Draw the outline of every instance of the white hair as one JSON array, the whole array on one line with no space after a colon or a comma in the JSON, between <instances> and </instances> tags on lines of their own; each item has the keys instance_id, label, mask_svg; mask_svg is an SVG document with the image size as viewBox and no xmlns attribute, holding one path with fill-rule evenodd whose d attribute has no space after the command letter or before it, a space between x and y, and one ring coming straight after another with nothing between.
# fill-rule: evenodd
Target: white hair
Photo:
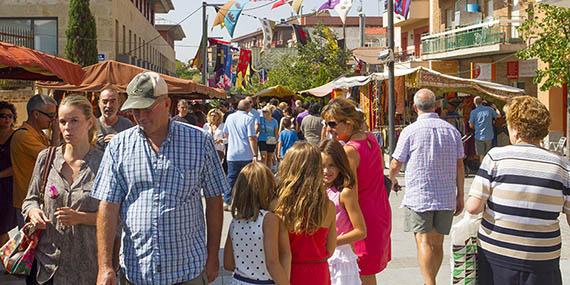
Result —
<instances>
[{"instance_id":1,"label":"white hair","mask_svg":"<svg viewBox=\"0 0 570 285\"><path fill-rule=\"evenodd\" d=\"M423 88L425 89L419 89L414 96L414 103L416 107L420 110L424 112L430 111L435 107L436 99L435 95L431 90L427 89Z\"/></svg>"}]
</instances>

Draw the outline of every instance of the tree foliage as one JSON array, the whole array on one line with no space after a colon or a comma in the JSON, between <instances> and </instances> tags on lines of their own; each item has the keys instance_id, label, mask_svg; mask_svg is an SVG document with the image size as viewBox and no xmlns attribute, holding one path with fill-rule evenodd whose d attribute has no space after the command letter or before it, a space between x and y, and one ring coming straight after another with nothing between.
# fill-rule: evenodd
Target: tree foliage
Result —
<instances>
[{"instance_id":1,"label":"tree foliage","mask_svg":"<svg viewBox=\"0 0 570 285\"><path fill-rule=\"evenodd\" d=\"M346 64L351 55L349 51L346 51L338 45L336 36L328 28L321 25L316 27L312 34L312 38L310 42L305 45L298 45L298 53L295 55L285 55L279 59L277 64L268 72L268 80L261 86L254 86L253 89L260 89L277 85L281 85L287 87L293 91L300 91L320 86L350 72L350 67Z\"/></svg>"},{"instance_id":2,"label":"tree foliage","mask_svg":"<svg viewBox=\"0 0 570 285\"><path fill-rule=\"evenodd\" d=\"M190 65L178 60L176 60L176 76L183 79L188 79L192 80L196 82L201 82L201 72L197 69L191 67Z\"/></svg>"},{"instance_id":3,"label":"tree foliage","mask_svg":"<svg viewBox=\"0 0 570 285\"><path fill-rule=\"evenodd\" d=\"M65 32L67 40L65 50L65 56L70 60L83 66L95 64L98 62L97 53L97 36L95 19L91 13L89 6L89 0L70 0L69 5L69 20L66 32Z\"/></svg>"},{"instance_id":4,"label":"tree foliage","mask_svg":"<svg viewBox=\"0 0 570 285\"><path fill-rule=\"evenodd\" d=\"M522 59L528 59L537 58L548 65L545 68L537 70L537 74L534 79L537 84L544 82L540 87L543 91L555 86L560 86L564 83L570 81L570 9L542 4L538 4L538 7L534 9L531 8L527 9L528 17L518 29L521 36L528 44L526 48L518 52L517 56Z\"/></svg>"}]
</instances>

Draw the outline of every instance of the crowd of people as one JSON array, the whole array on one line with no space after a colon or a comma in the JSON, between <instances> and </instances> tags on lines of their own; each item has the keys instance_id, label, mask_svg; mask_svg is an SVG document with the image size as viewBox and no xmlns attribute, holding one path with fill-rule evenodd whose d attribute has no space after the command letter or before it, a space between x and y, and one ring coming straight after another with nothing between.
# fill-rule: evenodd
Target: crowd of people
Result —
<instances>
[{"instance_id":1,"label":"crowd of people","mask_svg":"<svg viewBox=\"0 0 570 285\"><path fill-rule=\"evenodd\" d=\"M418 247L418 260L425 284L434 284L443 256L443 238L449 233L454 216L462 214L464 203L464 151L459 129L437 116L435 94L427 89L418 90L413 101L419 119L402 131L390 165L391 190L386 188L382 151L374 135L368 132L363 115L351 99L335 98L326 104L295 101L291 106L274 98L263 104L254 97L220 103L208 108L182 100L177 101L175 117L165 81L155 72L143 72L134 77L126 89L127 99L122 105L117 91L109 88L100 93L98 104L100 118L85 95L68 95L59 103L44 94L31 97L27 105L28 120L15 130L16 109L10 102L0 102L0 185L4 191L0 192L0 231L3 244L10 229L28 223L43 231L35 255L35 266L27 284L208 284L218 277L224 209L233 216L227 235L222 263L225 269L233 272L232 284L376 284L376 275L387 267L391 259L392 210L388 198L390 190L397 191L399 170L406 163L406 192L402 203L405 213L405 230L413 233ZM484 211L479 237L481 284L513 284L508 280L524 280L523 284L562 284L559 266L560 248L559 212L570 213L570 167L566 159L538 147L550 123L548 111L537 99L526 96L513 99L505 108L512 146L487 150L487 137L478 136L478 150L484 151L482 165L472 185L465 209L474 215ZM472 122L476 124L494 117L486 109L475 112ZM118 115L119 111L128 112L134 120Z\"/></svg>"}]
</instances>

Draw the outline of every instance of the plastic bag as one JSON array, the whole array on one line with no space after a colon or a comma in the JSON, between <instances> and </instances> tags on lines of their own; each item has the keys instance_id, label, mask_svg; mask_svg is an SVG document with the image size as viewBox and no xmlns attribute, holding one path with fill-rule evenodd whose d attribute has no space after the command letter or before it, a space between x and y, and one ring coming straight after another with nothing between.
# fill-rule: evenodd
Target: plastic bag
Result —
<instances>
[{"instance_id":1,"label":"plastic bag","mask_svg":"<svg viewBox=\"0 0 570 285\"><path fill-rule=\"evenodd\" d=\"M475 285L477 281L477 234L480 224L481 217L472 215L465 213L463 219L453 225L450 231L452 252L450 260L451 266L451 285Z\"/></svg>"}]
</instances>

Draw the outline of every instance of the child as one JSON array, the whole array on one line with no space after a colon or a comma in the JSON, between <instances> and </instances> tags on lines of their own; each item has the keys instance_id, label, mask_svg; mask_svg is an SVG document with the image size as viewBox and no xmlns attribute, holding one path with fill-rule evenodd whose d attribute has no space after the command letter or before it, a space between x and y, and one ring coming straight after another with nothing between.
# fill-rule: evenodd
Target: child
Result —
<instances>
[{"instance_id":1,"label":"child","mask_svg":"<svg viewBox=\"0 0 570 285\"><path fill-rule=\"evenodd\" d=\"M240 173L235 183L231 211L233 218L228 233L224 250L224 269L234 272L232 283L237 285L256 284L289 284L289 276L291 256L287 232L277 216L270 211L271 204L275 198L275 181L272 173L266 166L258 162L252 162L244 167Z\"/></svg>"},{"instance_id":2,"label":"child","mask_svg":"<svg viewBox=\"0 0 570 285\"><path fill-rule=\"evenodd\" d=\"M279 168L278 175L278 185L279 195L275 212L283 221L288 231L292 257L291 276L291 284L295 285L318 284L316 285L330 284L330 275L327 260L331 255L336 245L335 209L333 203L328 200L323 184L323 174L321 168L321 156L317 148L305 142L298 142L290 148Z\"/></svg>"},{"instance_id":3,"label":"child","mask_svg":"<svg viewBox=\"0 0 570 285\"><path fill-rule=\"evenodd\" d=\"M361 283L357 261L358 257L354 252L352 248L352 243L365 238L366 234L366 227L362 213L359 205L357 189L354 189L356 182L356 178L350 167L347 156L341 144L334 140L326 139L321 142L320 149L322 158L323 172L323 180L329 199L336 205L336 216L337 246L332 256L329 260L329 266L332 284L353 285L360 285Z\"/></svg>"},{"instance_id":4,"label":"child","mask_svg":"<svg viewBox=\"0 0 570 285\"><path fill-rule=\"evenodd\" d=\"M282 159L285 155L287 151L293 144L299 140L297 133L297 132L292 129L292 125L291 120L282 120L283 131L280 133L279 138L277 149L278 159Z\"/></svg>"}]
</instances>

